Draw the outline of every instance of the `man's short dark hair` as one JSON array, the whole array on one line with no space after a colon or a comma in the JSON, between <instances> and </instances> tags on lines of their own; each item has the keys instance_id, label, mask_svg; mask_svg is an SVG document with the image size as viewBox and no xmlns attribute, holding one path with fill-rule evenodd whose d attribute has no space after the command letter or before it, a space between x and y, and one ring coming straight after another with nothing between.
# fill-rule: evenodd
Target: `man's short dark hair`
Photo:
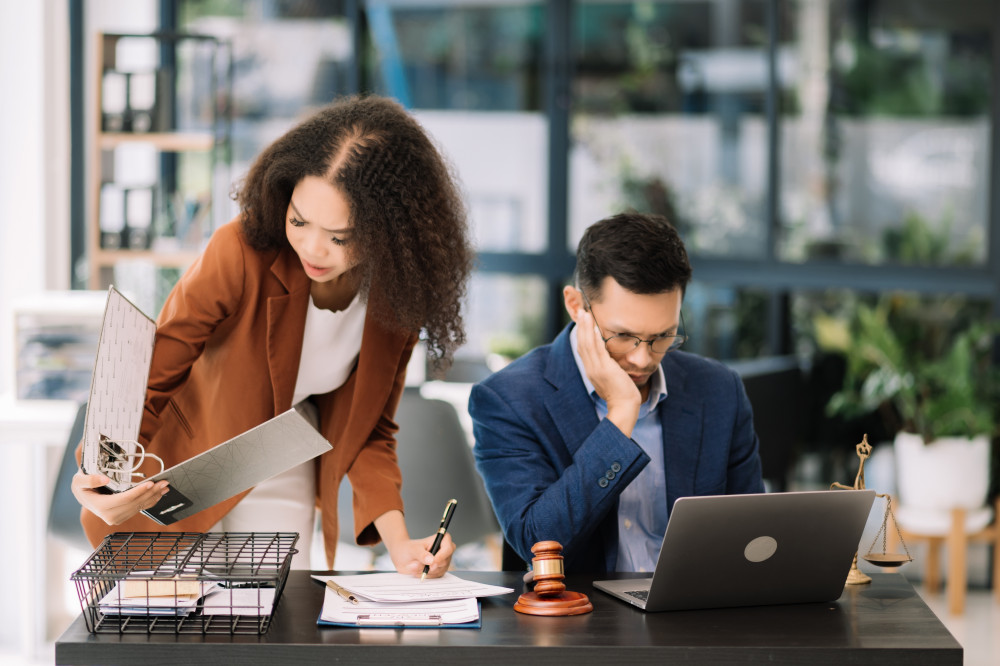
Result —
<instances>
[{"instance_id":1,"label":"man's short dark hair","mask_svg":"<svg viewBox=\"0 0 1000 666\"><path fill-rule=\"evenodd\" d=\"M589 299L599 302L601 285L608 275L626 290L639 294L659 294L678 288L684 292L692 274L685 247L675 228L666 218L658 215L628 212L608 217L590 226L585 232L578 246L574 278L577 287L583 290Z\"/></svg>"}]
</instances>

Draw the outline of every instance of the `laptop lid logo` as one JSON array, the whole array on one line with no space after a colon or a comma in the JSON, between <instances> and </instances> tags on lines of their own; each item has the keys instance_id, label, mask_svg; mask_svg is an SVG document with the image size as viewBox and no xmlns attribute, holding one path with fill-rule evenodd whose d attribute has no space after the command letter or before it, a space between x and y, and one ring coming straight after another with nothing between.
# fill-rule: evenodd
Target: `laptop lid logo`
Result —
<instances>
[{"instance_id":1,"label":"laptop lid logo","mask_svg":"<svg viewBox=\"0 0 1000 666\"><path fill-rule=\"evenodd\" d=\"M773 556L777 549L777 541L773 538L769 536L760 536L750 541L744 549L744 556L748 561L756 563L762 562Z\"/></svg>"}]
</instances>

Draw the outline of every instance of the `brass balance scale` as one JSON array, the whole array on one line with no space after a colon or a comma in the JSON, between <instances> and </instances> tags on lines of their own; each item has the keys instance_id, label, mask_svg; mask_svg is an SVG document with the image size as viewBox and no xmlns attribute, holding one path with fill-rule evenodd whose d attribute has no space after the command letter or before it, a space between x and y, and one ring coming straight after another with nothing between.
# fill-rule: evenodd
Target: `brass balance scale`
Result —
<instances>
[{"instance_id":1,"label":"brass balance scale","mask_svg":"<svg viewBox=\"0 0 1000 666\"><path fill-rule=\"evenodd\" d=\"M879 567L897 567L907 563L912 560L891 508L891 497L887 494L877 494L876 497L886 499L886 506L881 526L864 557L867 562ZM859 470L853 486L843 484L835 482L831 484L830 489L861 490L865 489L864 474L864 465L866 460L872 454L872 447L867 440L867 435L864 435L861 443L856 446L856 452L860 459ZM869 583L872 579L857 568L857 553L856 553L846 582L848 585ZM887 541L888 525L890 521L903 548L904 553L887 553ZM875 552L875 547L881 536L881 552Z\"/></svg>"}]
</instances>

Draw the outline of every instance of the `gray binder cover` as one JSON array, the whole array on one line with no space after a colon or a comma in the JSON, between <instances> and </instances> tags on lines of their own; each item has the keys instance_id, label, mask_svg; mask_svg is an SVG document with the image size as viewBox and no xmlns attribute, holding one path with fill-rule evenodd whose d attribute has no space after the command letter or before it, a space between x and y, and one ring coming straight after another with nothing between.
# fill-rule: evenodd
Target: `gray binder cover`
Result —
<instances>
[{"instance_id":1,"label":"gray binder cover","mask_svg":"<svg viewBox=\"0 0 1000 666\"><path fill-rule=\"evenodd\" d=\"M150 518L163 525L168 525L210 507L333 448L301 414L293 408L262 424L150 478L154 482L166 479L169 483L169 492L153 507L142 512Z\"/></svg>"},{"instance_id":2,"label":"gray binder cover","mask_svg":"<svg viewBox=\"0 0 1000 666\"><path fill-rule=\"evenodd\" d=\"M146 388L154 344L156 323L111 286L108 295L87 407L82 451L81 468L88 474L105 474L110 480L106 487L106 492L120 492L132 487L137 455L136 441L139 434Z\"/></svg>"}]
</instances>

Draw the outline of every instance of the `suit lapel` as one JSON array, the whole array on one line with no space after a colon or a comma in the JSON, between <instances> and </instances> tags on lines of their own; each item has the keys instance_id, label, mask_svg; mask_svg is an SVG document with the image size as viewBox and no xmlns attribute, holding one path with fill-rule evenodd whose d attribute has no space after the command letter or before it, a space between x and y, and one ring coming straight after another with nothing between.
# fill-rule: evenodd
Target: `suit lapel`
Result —
<instances>
[{"instance_id":1,"label":"suit lapel","mask_svg":"<svg viewBox=\"0 0 1000 666\"><path fill-rule=\"evenodd\" d=\"M663 439L668 505L669 510L677 497L693 494L698 470L698 463L701 454L703 403L690 399L686 386L686 374L669 353L662 363L668 387L668 396L661 405L659 412Z\"/></svg>"},{"instance_id":2,"label":"suit lapel","mask_svg":"<svg viewBox=\"0 0 1000 666\"><path fill-rule=\"evenodd\" d=\"M290 408L298 373L309 297L310 280L300 266L293 252L288 250L279 252L270 269L285 289L286 293L267 297L267 331L266 350L270 376L274 397L274 413L280 413Z\"/></svg>"},{"instance_id":3,"label":"suit lapel","mask_svg":"<svg viewBox=\"0 0 1000 666\"><path fill-rule=\"evenodd\" d=\"M573 327L568 325L553 342L545 372L545 379L557 390L546 398L545 405L569 453L572 456L598 425L598 419L592 399L588 394L582 380L573 355L569 336Z\"/></svg>"}]
</instances>

